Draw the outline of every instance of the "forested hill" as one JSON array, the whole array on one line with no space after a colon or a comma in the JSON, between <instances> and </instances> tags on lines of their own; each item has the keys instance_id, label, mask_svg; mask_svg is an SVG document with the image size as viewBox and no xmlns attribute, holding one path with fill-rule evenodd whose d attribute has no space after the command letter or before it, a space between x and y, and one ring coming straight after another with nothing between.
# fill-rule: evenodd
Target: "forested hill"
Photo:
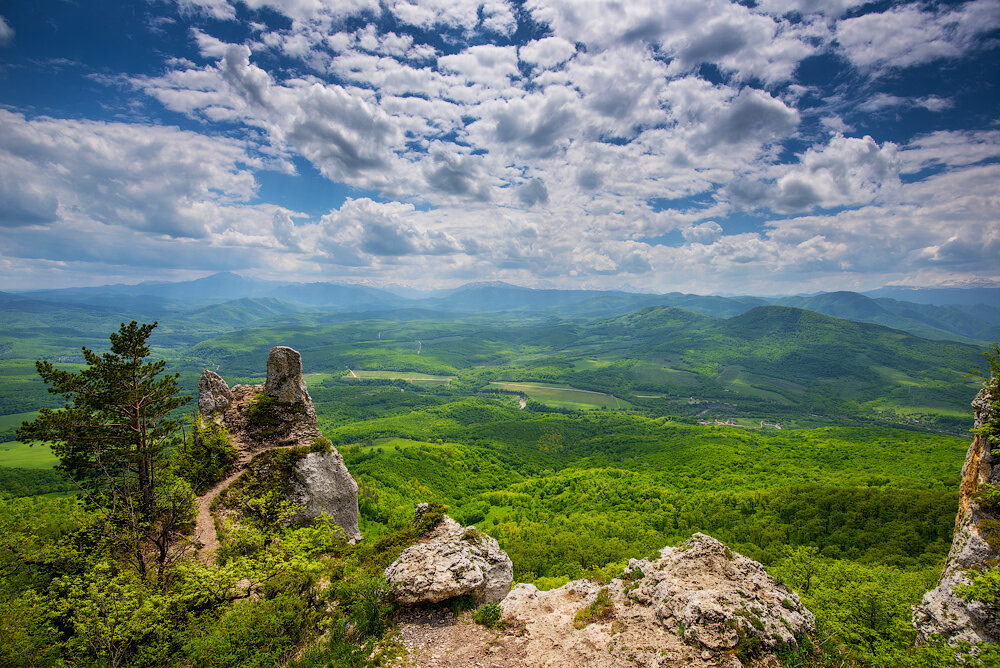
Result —
<instances>
[{"instance_id":1,"label":"forested hill","mask_svg":"<svg viewBox=\"0 0 1000 668\"><path fill-rule=\"evenodd\" d=\"M985 343L1000 339L1000 289L885 289L866 294L842 291L805 296L776 297L699 295L674 292L662 294L570 289L533 289L500 282L475 283L448 290L394 292L362 285L323 283L286 283L247 278L226 272L191 281L148 283L33 291L12 295L0 295L0 307L6 310L12 300L48 303L50 312L74 306L124 308L146 317L172 321L174 326L192 316L197 309L227 302L238 311L241 300L274 300L285 302L284 311L388 311L416 309L463 314L552 317L577 320L622 315L647 306L675 306L718 317L730 318L762 305L778 305L799 307L836 317L880 324L932 339ZM236 318L242 327L267 318L251 305L249 314ZM32 307L35 313L45 310Z\"/></svg>"},{"instance_id":2,"label":"forested hill","mask_svg":"<svg viewBox=\"0 0 1000 668\"><path fill-rule=\"evenodd\" d=\"M975 392L975 381L962 375L972 368L983 368L982 345L930 340L882 326L840 319L793 307L764 305L723 318L671 306L648 306L626 314L587 319L516 313L461 315L414 309L359 313L308 310L277 299L260 297L241 299L179 312L163 312L153 350L178 371L189 394L194 392L197 376L203 368L224 369L235 381L255 376L275 340L300 350L310 361L311 372L339 377L351 370L430 374L453 379L440 390L466 394L498 389L497 382L532 382L608 394L607 404L654 414L778 421L809 425L863 419L958 432L965 431L968 397ZM135 313L127 304L119 309L27 300L15 296L0 303L7 310L0 331L0 415L18 414L58 404L58 398L47 394L34 373L33 360L43 358L65 364L80 363L79 345L100 348L107 333L121 322L157 314Z\"/></svg>"}]
</instances>

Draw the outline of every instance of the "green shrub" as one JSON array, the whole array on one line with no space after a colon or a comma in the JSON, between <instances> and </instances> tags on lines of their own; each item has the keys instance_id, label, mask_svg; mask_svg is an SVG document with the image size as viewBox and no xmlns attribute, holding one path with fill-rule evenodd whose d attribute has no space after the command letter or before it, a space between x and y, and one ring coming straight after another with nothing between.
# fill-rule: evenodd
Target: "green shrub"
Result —
<instances>
[{"instance_id":1,"label":"green shrub","mask_svg":"<svg viewBox=\"0 0 1000 668\"><path fill-rule=\"evenodd\" d=\"M187 658L195 668L220 668L233 666L269 668L282 663L292 655L310 627L316 623L315 614L297 595L281 594L272 599L237 603L228 608L214 623L194 626L184 648Z\"/></svg>"},{"instance_id":2,"label":"green shrub","mask_svg":"<svg viewBox=\"0 0 1000 668\"><path fill-rule=\"evenodd\" d=\"M198 419L194 425L194 434L192 440L185 439L174 453L172 464L178 476L188 481L197 495L204 494L211 486L225 478L231 467L238 457L238 452L231 443L230 436L225 428L210 421Z\"/></svg>"},{"instance_id":3,"label":"green shrub","mask_svg":"<svg viewBox=\"0 0 1000 668\"><path fill-rule=\"evenodd\" d=\"M490 603L482 606L477 610L474 617L474 621L479 624L491 629L503 628L504 624L502 617L503 612L501 606L496 603Z\"/></svg>"}]
</instances>

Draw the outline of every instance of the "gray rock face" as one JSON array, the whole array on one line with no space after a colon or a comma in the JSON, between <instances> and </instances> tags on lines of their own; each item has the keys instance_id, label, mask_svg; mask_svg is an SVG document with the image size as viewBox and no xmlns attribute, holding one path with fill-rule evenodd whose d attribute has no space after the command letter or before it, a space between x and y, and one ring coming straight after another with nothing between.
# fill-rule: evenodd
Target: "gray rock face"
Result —
<instances>
[{"instance_id":1,"label":"gray rock face","mask_svg":"<svg viewBox=\"0 0 1000 668\"><path fill-rule=\"evenodd\" d=\"M778 661L768 654L780 648L796 648L800 635L815 632L815 618L801 603L797 595L767 574L762 565L733 551L709 536L698 534L676 548L664 548L656 560L630 560L623 577L604 585L581 579L552 590L542 591L529 584L518 584L500 603L506 616L525 626L520 649L526 658L525 665L593 666L602 667L636 666L743 667L734 650L744 638L743 649L754 654L752 666L777 666ZM575 615L595 601L603 589L610 605L599 618L581 628Z\"/></svg>"},{"instance_id":2,"label":"gray rock face","mask_svg":"<svg viewBox=\"0 0 1000 668\"><path fill-rule=\"evenodd\" d=\"M359 531L358 486L348 471L339 452L334 449L330 454L310 453L297 463L293 471L291 502L302 507L299 516L305 518L315 518L324 513L330 517L335 525L341 527L349 540L356 541L362 537Z\"/></svg>"},{"instance_id":3,"label":"gray rock face","mask_svg":"<svg viewBox=\"0 0 1000 668\"><path fill-rule=\"evenodd\" d=\"M406 549L384 572L391 594L397 602L406 605L433 603L469 594L479 603L498 603L510 590L513 579L513 568L511 560L494 539L472 527L464 528L446 515L442 521L417 544ZM421 517L426 507L418 508L415 521Z\"/></svg>"},{"instance_id":4,"label":"gray rock face","mask_svg":"<svg viewBox=\"0 0 1000 668\"><path fill-rule=\"evenodd\" d=\"M271 349L267 362L267 373L264 390L267 395L279 401L289 404L305 404L312 405L302 374L302 362L299 352L291 348L283 346L276 346Z\"/></svg>"},{"instance_id":5,"label":"gray rock face","mask_svg":"<svg viewBox=\"0 0 1000 668\"><path fill-rule=\"evenodd\" d=\"M198 408L201 415L207 417L215 413L223 413L229 406L233 398L233 394L225 381L215 372L205 369L200 377L198 385Z\"/></svg>"},{"instance_id":6,"label":"gray rock face","mask_svg":"<svg viewBox=\"0 0 1000 668\"><path fill-rule=\"evenodd\" d=\"M974 647L981 643L1000 644L1000 607L963 599L956 594L955 588L972 583L966 572L970 569L987 570L994 568L1000 553L990 546L983 534L982 521L997 521L1000 517L984 508L973 496L983 484L1000 484L1000 464L993 456L993 447L986 437L977 435L970 446L963 468L954 540L937 587L925 594L920 604L914 607L913 622L923 642L937 635L954 646L966 641ZM982 427L993 418L992 403L1000 398L996 379L992 379L983 388L972 403L976 428Z\"/></svg>"},{"instance_id":7,"label":"gray rock face","mask_svg":"<svg viewBox=\"0 0 1000 668\"><path fill-rule=\"evenodd\" d=\"M210 371L205 371L199 384L199 408L204 416L215 410L215 417L228 431L234 445L252 469L256 461L254 456L276 448L310 447L322 436L313 404L303 381L301 355L289 347L272 347L267 363L267 382L263 385L236 385L231 390L219 376ZM358 500L358 487L345 465L342 455L331 445L329 453L310 452L297 462L292 472L290 501L300 508L294 520L307 520L325 514L331 517L334 524L342 528L349 540L360 540ZM251 418L251 407L258 401L257 396L261 391L278 401L267 409L267 420L263 424Z\"/></svg>"},{"instance_id":8,"label":"gray rock face","mask_svg":"<svg viewBox=\"0 0 1000 668\"><path fill-rule=\"evenodd\" d=\"M630 560L628 572L643 575L633 593L633 600L653 607L658 620L666 627L683 626L685 639L694 640L710 650L722 651L735 646L739 640L739 633L756 637L764 648L773 649L783 646L796 646L796 635L813 631L816 619L801 603L796 594L770 576L759 563L732 551L722 543L707 535L697 533L679 547L661 549L659 561Z\"/></svg>"}]
</instances>

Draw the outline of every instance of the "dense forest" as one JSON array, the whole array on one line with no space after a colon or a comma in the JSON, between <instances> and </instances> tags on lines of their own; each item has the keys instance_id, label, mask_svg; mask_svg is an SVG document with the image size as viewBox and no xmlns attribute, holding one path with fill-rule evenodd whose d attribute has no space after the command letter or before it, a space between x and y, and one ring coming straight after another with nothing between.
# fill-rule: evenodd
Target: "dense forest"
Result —
<instances>
[{"instance_id":1,"label":"dense forest","mask_svg":"<svg viewBox=\"0 0 1000 668\"><path fill-rule=\"evenodd\" d=\"M385 599L381 571L420 531L409 524L416 503L433 502L464 524L474 524L497 539L513 560L516 580L549 589L581 576L603 581L620 575L630 557L643 557L701 530L760 562L796 590L818 618L819 632L800 654L783 657L788 665L939 666L952 649L915 646L909 609L936 580L952 538L960 468L968 445L969 402L981 380L962 375L985 365L982 346L929 341L891 329L779 306L759 307L727 320L657 305L630 314L595 320L501 324L474 317L449 321L424 313L393 319L298 314L279 324L204 337L163 326L149 337L148 360L166 359L156 374L174 381L175 396L190 395L199 368L217 368L230 383L258 381L268 346L279 343L300 349L323 433L341 453L360 487L362 544L350 545L326 522L288 526L286 503L265 485L241 490L242 521L225 528L216 564L199 561L190 540L190 506L217 462L227 462L225 438L208 438L192 421L193 403L169 412L180 423L151 460L150 516L125 522L101 485L80 488L78 453L12 440L23 422L59 414L64 397L48 394L26 350L69 375L92 372L96 358L72 352L68 344L107 349L95 336L53 331L30 340L5 331L0 458L0 631L0 664L9 665L376 666L392 657L392 607ZM154 562L138 564L134 555L147 549L167 516L173 529ZM64 377L49 370L49 384Z\"/></svg>"}]
</instances>

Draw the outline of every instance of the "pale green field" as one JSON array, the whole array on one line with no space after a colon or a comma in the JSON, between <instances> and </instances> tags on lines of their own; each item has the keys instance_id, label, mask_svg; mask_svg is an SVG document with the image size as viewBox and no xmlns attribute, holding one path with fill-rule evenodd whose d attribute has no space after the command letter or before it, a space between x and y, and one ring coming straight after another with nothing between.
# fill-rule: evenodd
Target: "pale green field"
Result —
<instances>
[{"instance_id":1,"label":"pale green field","mask_svg":"<svg viewBox=\"0 0 1000 668\"><path fill-rule=\"evenodd\" d=\"M57 458L53 455L48 445L36 445L32 446L16 441L0 443L0 466L15 468L44 469L50 469L58 463Z\"/></svg>"},{"instance_id":2,"label":"pale green field","mask_svg":"<svg viewBox=\"0 0 1000 668\"><path fill-rule=\"evenodd\" d=\"M32 420L38 415L38 411L29 411L31 412L18 413L6 415L0 415L0 431L5 431L9 429L15 429L21 426L22 422Z\"/></svg>"},{"instance_id":3,"label":"pale green field","mask_svg":"<svg viewBox=\"0 0 1000 668\"><path fill-rule=\"evenodd\" d=\"M655 361L638 361L634 368L637 380L641 382L659 385L664 384L679 387L696 387L699 383L697 374L687 371L675 369Z\"/></svg>"},{"instance_id":4,"label":"pale green field","mask_svg":"<svg viewBox=\"0 0 1000 668\"><path fill-rule=\"evenodd\" d=\"M456 443L444 442L440 443L432 442L418 441L409 439L392 437L375 439L371 446L363 446L365 451L378 450L390 455L398 446L401 449L418 447L422 447L430 449L449 450L467 450L466 446Z\"/></svg>"},{"instance_id":5,"label":"pale green field","mask_svg":"<svg viewBox=\"0 0 1000 668\"><path fill-rule=\"evenodd\" d=\"M391 380L402 379L408 382L445 383L449 382L454 378L451 376L438 376L414 372L385 371L379 370L364 370L352 369L345 374L340 378L349 380L354 379L387 379Z\"/></svg>"},{"instance_id":6,"label":"pale green field","mask_svg":"<svg viewBox=\"0 0 1000 668\"><path fill-rule=\"evenodd\" d=\"M540 383L510 382L494 382L490 383L505 390L524 393L534 400L553 406L582 410L601 408L618 408L627 407L626 403L609 394L572 388L551 386Z\"/></svg>"}]
</instances>

